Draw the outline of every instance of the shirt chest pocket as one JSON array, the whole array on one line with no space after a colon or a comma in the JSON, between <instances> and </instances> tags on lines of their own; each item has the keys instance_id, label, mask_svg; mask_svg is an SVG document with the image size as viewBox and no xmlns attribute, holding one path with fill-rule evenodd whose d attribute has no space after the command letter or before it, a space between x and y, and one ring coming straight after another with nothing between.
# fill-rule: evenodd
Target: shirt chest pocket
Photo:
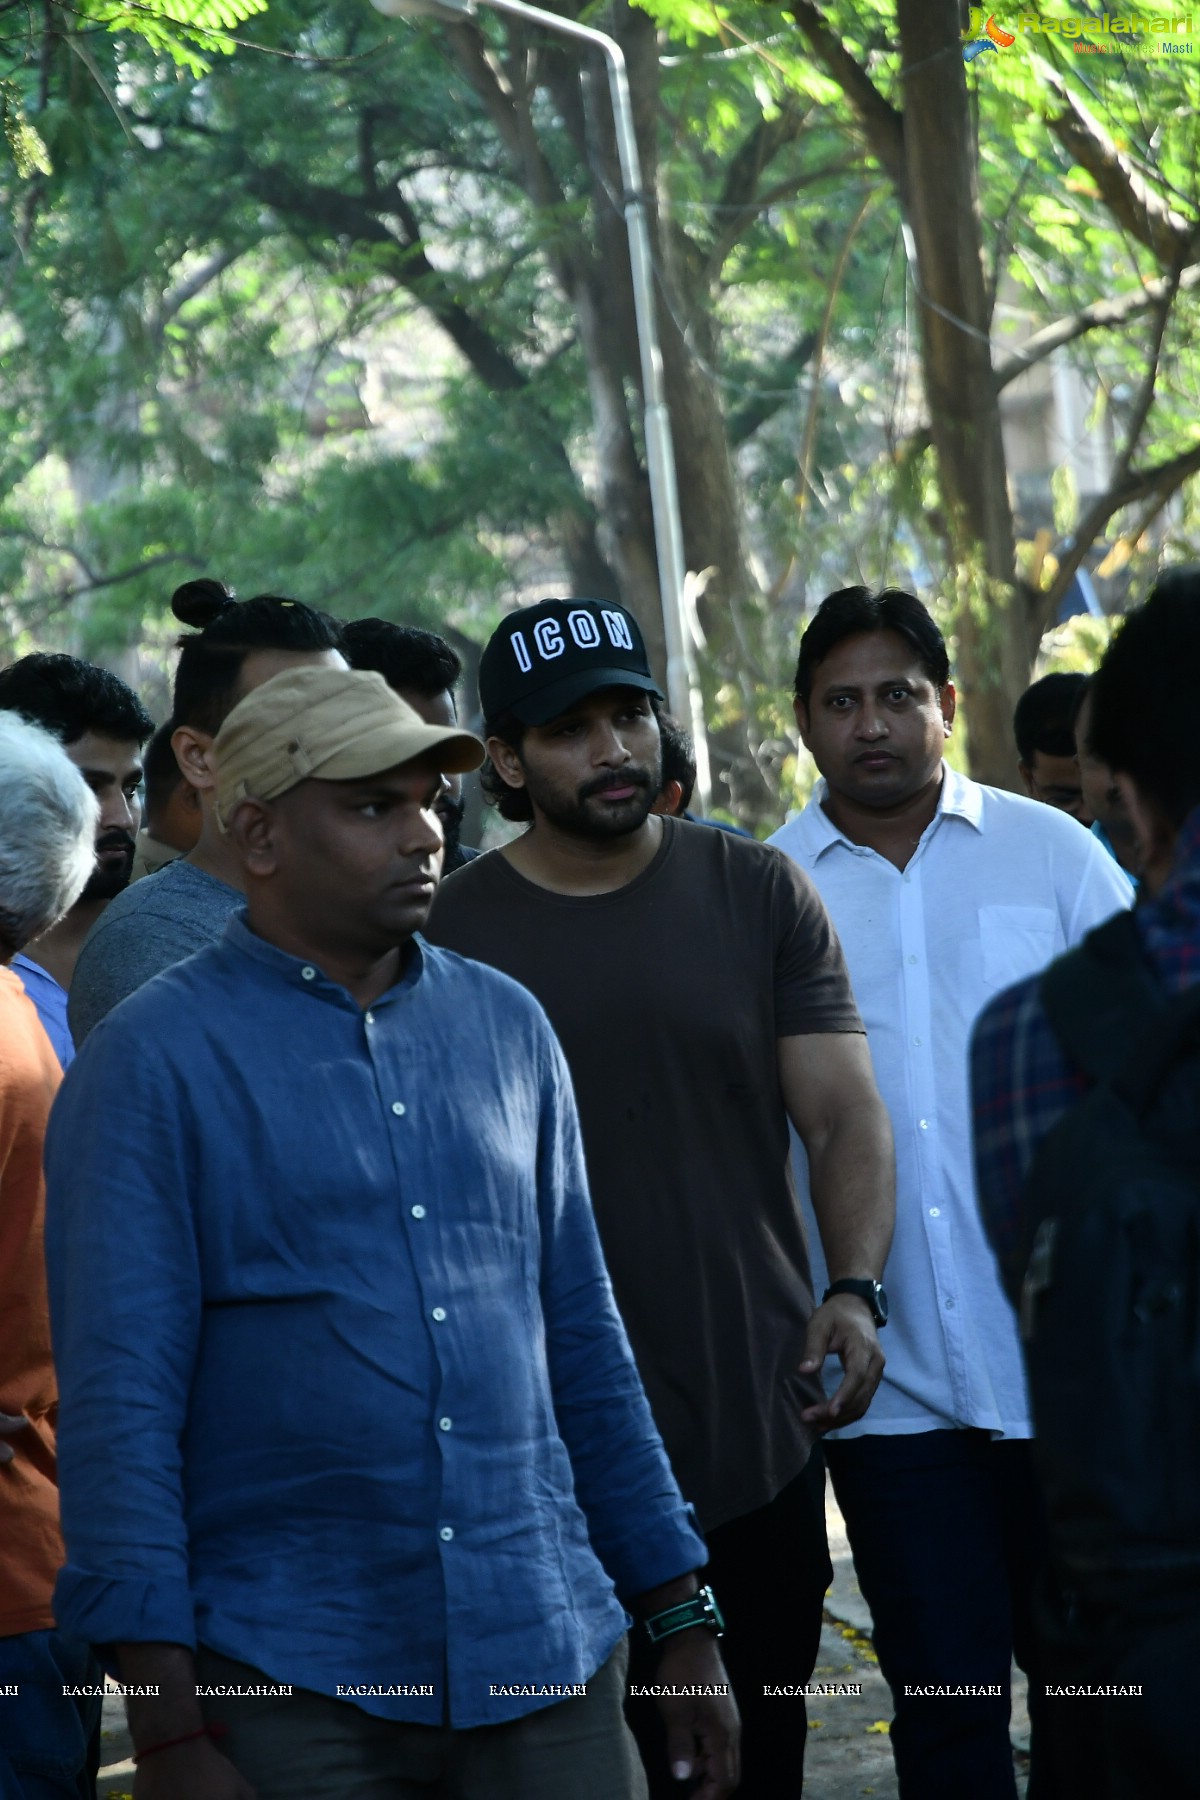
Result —
<instances>
[{"instance_id":1,"label":"shirt chest pocket","mask_svg":"<svg viewBox=\"0 0 1200 1800\"><path fill-rule=\"evenodd\" d=\"M1065 946L1056 910L1044 907L1009 905L987 905L980 908L981 970L988 992L995 992L1043 969Z\"/></svg>"}]
</instances>

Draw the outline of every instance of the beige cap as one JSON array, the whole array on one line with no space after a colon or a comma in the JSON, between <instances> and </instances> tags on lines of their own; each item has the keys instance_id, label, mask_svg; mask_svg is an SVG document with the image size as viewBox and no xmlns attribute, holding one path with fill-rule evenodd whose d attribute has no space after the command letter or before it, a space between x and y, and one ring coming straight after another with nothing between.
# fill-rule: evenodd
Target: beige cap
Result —
<instances>
[{"instance_id":1,"label":"beige cap","mask_svg":"<svg viewBox=\"0 0 1200 1800\"><path fill-rule=\"evenodd\" d=\"M485 756L484 745L469 732L426 724L416 711L394 693L379 673L305 664L275 676L247 694L228 715L214 741L218 820L224 830L236 806L248 796L270 801L308 778L335 781L370 776L428 754L443 773L460 773L478 768Z\"/></svg>"}]
</instances>

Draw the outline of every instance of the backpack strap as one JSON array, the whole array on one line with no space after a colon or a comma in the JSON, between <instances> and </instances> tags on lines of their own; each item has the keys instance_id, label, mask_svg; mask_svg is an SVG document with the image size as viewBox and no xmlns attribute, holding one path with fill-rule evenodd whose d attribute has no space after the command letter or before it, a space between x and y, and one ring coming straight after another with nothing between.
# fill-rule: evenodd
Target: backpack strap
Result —
<instances>
[{"instance_id":1,"label":"backpack strap","mask_svg":"<svg viewBox=\"0 0 1200 1800\"><path fill-rule=\"evenodd\" d=\"M1112 1080L1129 1066L1131 1046L1139 1046L1168 1001L1165 993L1146 960L1133 913L1127 909L1093 930L1077 947L1050 965L1041 978L1040 995L1047 1017L1065 1053L1095 1083Z\"/></svg>"}]
</instances>

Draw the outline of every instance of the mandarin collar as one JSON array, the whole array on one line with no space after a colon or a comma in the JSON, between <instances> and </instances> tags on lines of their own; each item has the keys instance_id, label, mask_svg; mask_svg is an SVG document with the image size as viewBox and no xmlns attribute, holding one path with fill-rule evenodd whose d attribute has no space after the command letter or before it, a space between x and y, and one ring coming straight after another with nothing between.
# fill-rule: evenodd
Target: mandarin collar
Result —
<instances>
[{"instance_id":1,"label":"mandarin collar","mask_svg":"<svg viewBox=\"0 0 1200 1800\"><path fill-rule=\"evenodd\" d=\"M248 924L245 906L236 911L226 923L223 938L227 946L238 953L246 955L299 991L361 1015L364 1009L345 988L325 974L317 963L295 956L257 934ZM410 952L399 980L370 1005L373 1011L404 997L420 983L426 971L429 947L417 933L410 940Z\"/></svg>"}]
</instances>

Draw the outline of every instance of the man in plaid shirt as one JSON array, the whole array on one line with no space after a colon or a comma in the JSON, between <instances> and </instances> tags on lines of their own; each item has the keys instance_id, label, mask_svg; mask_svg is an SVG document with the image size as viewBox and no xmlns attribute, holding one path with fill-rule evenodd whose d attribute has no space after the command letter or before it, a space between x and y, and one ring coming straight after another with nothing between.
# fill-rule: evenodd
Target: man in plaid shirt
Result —
<instances>
[{"instance_id":1,"label":"man in plaid shirt","mask_svg":"<svg viewBox=\"0 0 1200 1800\"><path fill-rule=\"evenodd\" d=\"M1200 661L1200 569L1170 571L1115 637L1093 682L1089 748L1111 766L1135 827L1142 860L1140 899L1135 917L1145 957L1171 996L1200 980L1200 729L1196 722L1194 684ZM975 1157L980 1208L1011 1299L1016 1303L1038 1222L1029 1216L1024 1189L1037 1149L1061 1117L1087 1091L1087 1078L1066 1057L1043 1009L1039 975L1011 987L987 1004L975 1026L971 1051Z\"/></svg>"},{"instance_id":2,"label":"man in plaid shirt","mask_svg":"<svg viewBox=\"0 0 1200 1800\"><path fill-rule=\"evenodd\" d=\"M1102 1460L1106 1448L1094 1422L1084 1427L1086 1477L1077 1466L1078 1445L1063 1440L1061 1414L1055 1437L1046 1419L1046 1477L1068 1465L1076 1490L1050 1531L1062 1560L1045 1573L1039 1631L1043 1664L1069 1676L1059 1693L1097 1695L1082 1712L1078 1698L1054 1703L1038 1755L1052 1756L1051 1789L1063 1800L1139 1800L1143 1794L1189 1789L1195 1766L1185 1694L1200 1646L1200 1631L1185 1585L1164 1605L1163 1589L1134 1569L1093 1569L1079 1553L1079 1526L1094 1529L1096 1517L1120 1517L1101 1474L1090 1490L1092 1452ZM1143 878L1133 924L1144 967L1169 999L1200 983L1200 744L1194 701L1195 672L1200 663L1200 569L1169 572L1116 635L1093 682L1089 749L1111 766L1135 833ZM1041 976L1009 988L983 1009L970 1048L978 1201L1011 1300L1019 1295L1038 1227L1032 1168L1041 1144L1088 1089L1088 1077L1060 1046L1042 1002ZM1181 1433L1176 1413L1158 1459L1137 1464L1138 1491L1149 1496L1166 1470L1177 1467ZM1074 1387L1097 1382L1093 1342L1062 1370ZM1131 1056L1139 1027L1118 986L1097 988L1097 1001L1111 1000L1116 1026L1128 1016ZM1179 1385L1187 1393L1191 1378L1184 1368Z\"/></svg>"}]
</instances>

